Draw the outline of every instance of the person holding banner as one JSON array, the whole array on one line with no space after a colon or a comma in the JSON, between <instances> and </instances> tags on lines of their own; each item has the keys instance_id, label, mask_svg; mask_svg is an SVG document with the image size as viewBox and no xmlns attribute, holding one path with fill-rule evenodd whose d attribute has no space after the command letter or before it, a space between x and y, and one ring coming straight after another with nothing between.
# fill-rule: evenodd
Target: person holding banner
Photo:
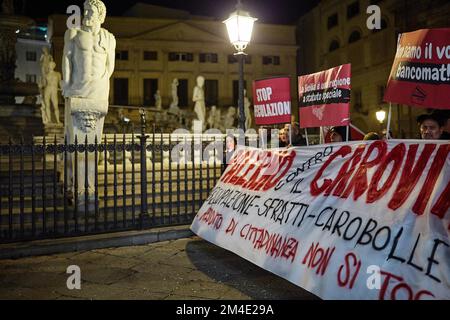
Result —
<instances>
[{"instance_id":1,"label":"person holding banner","mask_svg":"<svg viewBox=\"0 0 450 320\"><path fill-rule=\"evenodd\" d=\"M301 133L301 131L300 126L298 122L294 122L293 124L285 124L284 130L287 141L286 140L288 147L293 146L306 146L306 140Z\"/></svg>"},{"instance_id":2,"label":"person holding banner","mask_svg":"<svg viewBox=\"0 0 450 320\"><path fill-rule=\"evenodd\" d=\"M346 140L346 133L347 127L343 126L335 126L330 129L330 139L332 143L337 142L342 142ZM351 140L350 133L349 131L349 138L348 136L349 141Z\"/></svg>"},{"instance_id":3,"label":"person holding banner","mask_svg":"<svg viewBox=\"0 0 450 320\"><path fill-rule=\"evenodd\" d=\"M440 140L443 133L443 125L444 127L443 119L436 115L437 114L423 114L417 117L417 121L419 125L421 139L426 140Z\"/></svg>"},{"instance_id":4,"label":"person holding banner","mask_svg":"<svg viewBox=\"0 0 450 320\"><path fill-rule=\"evenodd\" d=\"M368 133L364 136L363 141L380 140L380 138L378 134L379 133L374 132L370 132Z\"/></svg>"},{"instance_id":5,"label":"person holding banner","mask_svg":"<svg viewBox=\"0 0 450 320\"><path fill-rule=\"evenodd\" d=\"M278 135L279 143L279 147L286 147L289 145L288 132L286 128L284 127L283 127L279 130Z\"/></svg>"},{"instance_id":6,"label":"person holding banner","mask_svg":"<svg viewBox=\"0 0 450 320\"><path fill-rule=\"evenodd\" d=\"M237 140L235 136L231 134L228 134L226 138L226 150L225 157L226 161L225 165L226 167L229 163L234 153L236 145L237 145Z\"/></svg>"},{"instance_id":7,"label":"person holding banner","mask_svg":"<svg viewBox=\"0 0 450 320\"><path fill-rule=\"evenodd\" d=\"M440 139L443 140L450 140L450 110L435 110L431 113L434 114L439 118L442 119L443 125L443 132Z\"/></svg>"}]
</instances>

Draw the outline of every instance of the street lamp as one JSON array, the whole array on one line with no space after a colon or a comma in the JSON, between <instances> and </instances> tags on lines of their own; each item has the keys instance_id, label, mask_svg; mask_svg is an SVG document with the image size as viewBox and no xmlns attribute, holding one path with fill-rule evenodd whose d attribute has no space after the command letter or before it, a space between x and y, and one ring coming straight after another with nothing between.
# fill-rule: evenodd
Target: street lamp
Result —
<instances>
[{"instance_id":1,"label":"street lamp","mask_svg":"<svg viewBox=\"0 0 450 320\"><path fill-rule=\"evenodd\" d=\"M380 124L384 121L386 116L386 112L385 111L381 109L381 106L379 110L379 111L376 112L376 116L377 120L381 123Z\"/></svg>"},{"instance_id":2,"label":"street lamp","mask_svg":"<svg viewBox=\"0 0 450 320\"><path fill-rule=\"evenodd\" d=\"M238 0L236 7L236 11L230 14L229 18L222 22L226 24L226 25L230 41L237 51L236 55L238 59L239 67L239 95L238 99L239 117L239 126L245 133L244 94L244 57L245 55L244 50L250 41L252 33L253 25L257 19L250 16L248 12L242 10L242 5L240 0Z\"/></svg>"},{"instance_id":3,"label":"street lamp","mask_svg":"<svg viewBox=\"0 0 450 320\"><path fill-rule=\"evenodd\" d=\"M130 122L130 119L124 116L122 119L123 123L123 134L125 134L127 130L129 122Z\"/></svg>"}]
</instances>

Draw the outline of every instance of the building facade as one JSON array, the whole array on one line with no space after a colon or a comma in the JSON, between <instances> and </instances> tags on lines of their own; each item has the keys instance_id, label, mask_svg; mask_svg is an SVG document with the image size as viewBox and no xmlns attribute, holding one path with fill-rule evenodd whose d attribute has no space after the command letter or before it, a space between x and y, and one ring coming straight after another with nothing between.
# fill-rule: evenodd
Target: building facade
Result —
<instances>
[{"instance_id":1,"label":"building facade","mask_svg":"<svg viewBox=\"0 0 450 320\"><path fill-rule=\"evenodd\" d=\"M19 32L16 45L16 60L15 79L18 79L23 82L36 83L40 83L41 77L40 57L42 53L42 49L46 46L50 50L50 44L47 40L47 30L46 26L35 26ZM25 97L16 97L16 103L22 103ZM37 101L38 105L42 97L38 96Z\"/></svg>"},{"instance_id":2,"label":"building facade","mask_svg":"<svg viewBox=\"0 0 450 320\"><path fill-rule=\"evenodd\" d=\"M299 45L298 68L298 74L307 74L316 72L342 64L351 63L352 71L351 122L364 131L377 131L386 126L386 120L382 125L377 121L375 113L381 108L387 112L389 105L383 102L384 92L395 54L397 38L399 33L412 31L423 28L450 27L450 3L446 1L435 1L423 0L413 1L379 0L323 0L313 9L298 20L298 29L297 36ZM412 138L417 136L416 116L427 110L394 104L392 108L391 128L396 138ZM370 30L367 26L367 20L371 14L366 11L370 5L377 5L381 10L381 29Z\"/></svg>"},{"instance_id":3,"label":"building facade","mask_svg":"<svg viewBox=\"0 0 450 320\"><path fill-rule=\"evenodd\" d=\"M107 17L103 27L113 33L117 39L115 70L111 78L110 103L114 105L141 106L154 106L156 89L161 94L163 108L168 108L171 102L171 84L174 78L178 79L179 108L193 108L192 95L197 76L201 75L205 77L205 98L207 107L214 105L224 108L237 105L238 89L238 65L234 55L234 49L229 42L225 25L220 21L199 17L193 17L185 13L178 16L174 15L174 10L166 11L162 10L161 16L170 16L170 18L162 18L155 14L151 17ZM246 51L247 55L244 70L244 76L247 95L251 98L251 85L253 80L280 75L292 76L292 96L296 97L296 58L297 50L294 26L260 24L256 23L253 32L252 41ZM67 15L54 15L49 18L49 26L53 53L56 61L60 62L62 58ZM145 11L145 5L139 4L139 10L128 10L129 14ZM61 63L57 63L57 68L61 69Z\"/></svg>"}]
</instances>

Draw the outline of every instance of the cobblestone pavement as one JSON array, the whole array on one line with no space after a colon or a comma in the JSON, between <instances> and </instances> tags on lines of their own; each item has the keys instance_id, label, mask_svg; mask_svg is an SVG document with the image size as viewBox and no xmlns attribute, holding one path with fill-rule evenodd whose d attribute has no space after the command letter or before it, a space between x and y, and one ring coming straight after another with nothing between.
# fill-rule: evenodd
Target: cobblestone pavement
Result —
<instances>
[{"instance_id":1,"label":"cobblestone pavement","mask_svg":"<svg viewBox=\"0 0 450 320\"><path fill-rule=\"evenodd\" d=\"M151 299L155 300L174 299L317 299L314 295L267 271L260 268L230 252L196 237L188 238L137 246L114 248L23 258L12 260L0 260L0 299ZM81 270L81 289L67 290L66 282L69 276L66 272L68 265L78 265Z\"/></svg>"}]
</instances>

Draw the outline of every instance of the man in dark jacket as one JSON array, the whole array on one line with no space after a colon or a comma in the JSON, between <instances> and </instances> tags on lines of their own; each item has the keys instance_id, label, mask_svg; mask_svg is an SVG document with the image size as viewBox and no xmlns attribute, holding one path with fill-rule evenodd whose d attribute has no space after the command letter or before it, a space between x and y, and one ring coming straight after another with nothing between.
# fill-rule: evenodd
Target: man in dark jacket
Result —
<instances>
[{"instance_id":1,"label":"man in dark jacket","mask_svg":"<svg viewBox=\"0 0 450 320\"><path fill-rule=\"evenodd\" d=\"M443 125L443 131L440 138L442 140L450 140L450 110L435 110L431 113L437 116L442 121Z\"/></svg>"},{"instance_id":2,"label":"man in dark jacket","mask_svg":"<svg viewBox=\"0 0 450 320\"><path fill-rule=\"evenodd\" d=\"M444 129L443 127L444 123L443 119L435 113L429 114L423 114L417 117L417 122L419 125L421 139L428 140L436 140L441 139Z\"/></svg>"}]
</instances>

